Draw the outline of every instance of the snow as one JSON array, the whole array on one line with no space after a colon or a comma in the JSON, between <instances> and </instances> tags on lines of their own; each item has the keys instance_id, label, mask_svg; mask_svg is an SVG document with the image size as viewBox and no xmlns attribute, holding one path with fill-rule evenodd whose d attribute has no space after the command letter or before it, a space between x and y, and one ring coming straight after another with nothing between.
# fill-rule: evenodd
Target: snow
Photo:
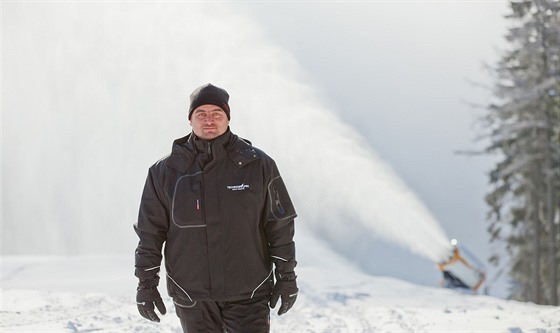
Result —
<instances>
[{"instance_id":1,"label":"snow","mask_svg":"<svg viewBox=\"0 0 560 333\"><path fill-rule=\"evenodd\" d=\"M302 229L297 235L299 262L297 270L300 292L295 306L285 315L280 317L272 310L271 332L536 332L560 332L560 307L544 306L500 299L489 296L462 294L453 290L417 285L393 278L373 276L362 273L353 265L328 248L326 244ZM133 274L133 255L81 256L72 257L34 256L2 256L2 287L1 332L182 332L170 298L166 296L165 285L159 286L168 310L160 323L151 323L138 315L134 301L136 280Z\"/></svg>"}]
</instances>

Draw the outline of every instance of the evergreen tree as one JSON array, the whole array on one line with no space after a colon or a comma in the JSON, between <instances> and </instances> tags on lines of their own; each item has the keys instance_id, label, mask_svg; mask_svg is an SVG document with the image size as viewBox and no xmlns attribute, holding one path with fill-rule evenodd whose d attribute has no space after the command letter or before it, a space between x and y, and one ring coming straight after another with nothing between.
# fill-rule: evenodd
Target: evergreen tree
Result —
<instances>
[{"instance_id":1,"label":"evergreen tree","mask_svg":"<svg viewBox=\"0 0 560 333\"><path fill-rule=\"evenodd\" d=\"M543 304L558 304L560 245L559 225L560 213L560 28L560 1L532 0L510 1L511 14L507 17L513 24L506 37L510 46L495 68L496 81L493 92L497 102L488 106L485 121L491 141L485 151L490 154L499 154L501 159L490 172L490 181L494 189L485 197L490 207L488 229L493 241L499 240L504 241L511 257L510 275L514 283L511 292L512 298ZM492 256L491 261L498 263L499 256Z\"/></svg>"}]
</instances>

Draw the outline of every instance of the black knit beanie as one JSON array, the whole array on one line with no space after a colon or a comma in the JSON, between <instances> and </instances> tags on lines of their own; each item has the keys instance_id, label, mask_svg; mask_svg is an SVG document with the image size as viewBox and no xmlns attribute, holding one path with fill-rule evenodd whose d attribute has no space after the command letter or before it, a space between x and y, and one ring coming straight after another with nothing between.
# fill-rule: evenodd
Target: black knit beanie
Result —
<instances>
[{"instance_id":1,"label":"black knit beanie","mask_svg":"<svg viewBox=\"0 0 560 333\"><path fill-rule=\"evenodd\" d=\"M194 90L190 96L190 105L189 109L188 118L190 120L193 112L196 108L202 105L209 104L218 106L223 109L227 116L228 120L230 119L230 109L228 103L229 99L229 95L224 89L220 88L209 83Z\"/></svg>"}]
</instances>

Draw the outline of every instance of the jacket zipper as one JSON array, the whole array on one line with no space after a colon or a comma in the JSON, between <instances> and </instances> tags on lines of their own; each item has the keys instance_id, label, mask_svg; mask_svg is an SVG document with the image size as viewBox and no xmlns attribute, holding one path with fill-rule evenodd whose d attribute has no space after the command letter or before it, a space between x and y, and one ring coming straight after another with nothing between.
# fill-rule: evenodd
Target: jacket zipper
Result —
<instances>
[{"instance_id":1,"label":"jacket zipper","mask_svg":"<svg viewBox=\"0 0 560 333\"><path fill-rule=\"evenodd\" d=\"M201 187L200 183L197 183L197 189L196 208L198 210L200 210L200 197ZM207 152L210 158L212 157L212 146L211 148L212 143L211 141L209 142L207 142Z\"/></svg>"}]
</instances>

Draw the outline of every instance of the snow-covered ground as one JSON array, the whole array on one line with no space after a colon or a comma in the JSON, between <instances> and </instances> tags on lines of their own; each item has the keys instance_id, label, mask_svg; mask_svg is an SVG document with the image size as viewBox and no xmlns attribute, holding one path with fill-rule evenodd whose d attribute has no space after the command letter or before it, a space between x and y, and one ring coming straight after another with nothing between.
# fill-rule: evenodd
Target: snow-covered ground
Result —
<instances>
[{"instance_id":1,"label":"snow-covered ground","mask_svg":"<svg viewBox=\"0 0 560 333\"><path fill-rule=\"evenodd\" d=\"M513 332L560 332L560 307L542 306L478 295L464 295L452 290L420 286L392 278L376 277L361 273L352 265L328 249L322 242L299 233L298 246L300 262L297 270L300 290L297 303L289 313L279 318L274 312L271 319L272 332ZM1 332L181 332L179 322L175 315L171 300L164 296L168 312L159 324L149 322L138 315L134 301L136 280L133 276L133 260L132 256L88 256L70 257L2 256L2 287ZM162 286L162 295L166 292Z\"/></svg>"}]
</instances>

